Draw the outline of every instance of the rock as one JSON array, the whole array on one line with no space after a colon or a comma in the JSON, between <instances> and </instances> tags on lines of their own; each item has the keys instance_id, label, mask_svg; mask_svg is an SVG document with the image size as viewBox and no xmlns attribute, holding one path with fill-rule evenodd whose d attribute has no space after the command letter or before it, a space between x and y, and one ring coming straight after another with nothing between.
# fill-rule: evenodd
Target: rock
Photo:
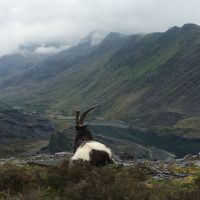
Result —
<instances>
[{"instance_id":1,"label":"rock","mask_svg":"<svg viewBox=\"0 0 200 200\"><path fill-rule=\"evenodd\" d=\"M64 159L63 159L59 158L61 159L57 159L45 160L41 160L29 161L26 163L32 165L47 166L57 166L61 164Z\"/></svg>"},{"instance_id":2,"label":"rock","mask_svg":"<svg viewBox=\"0 0 200 200\"><path fill-rule=\"evenodd\" d=\"M200 160L196 162L193 164L198 167L200 167Z\"/></svg>"},{"instance_id":3,"label":"rock","mask_svg":"<svg viewBox=\"0 0 200 200\"><path fill-rule=\"evenodd\" d=\"M187 160L193 156L190 154L187 155L183 157L185 158L182 159Z\"/></svg>"}]
</instances>

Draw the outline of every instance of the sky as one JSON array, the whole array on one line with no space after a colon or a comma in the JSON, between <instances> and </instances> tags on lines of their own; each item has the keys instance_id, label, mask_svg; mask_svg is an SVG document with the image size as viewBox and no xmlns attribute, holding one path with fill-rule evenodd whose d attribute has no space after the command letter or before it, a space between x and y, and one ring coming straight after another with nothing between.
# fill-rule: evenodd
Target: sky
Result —
<instances>
[{"instance_id":1,"label":"sky","mask_svg":"<svg viewBox=\"0 0 200 200\"><path fill-rule=\"evenodd\" d=\"M21 45L36 44L41 44L41 46L35 49L36 52L43 53L57 52L59 50L67 48L76 43L92 31L97 30L99 34L96 35L96 38L100 38L107 33L112 32L119 32L127 34L145 33L161 31L165 31L170 27L175 26L181 26L186 23L194 23L200 25L200 14L199 10L200 6L200 0L0 0L0 56L7 54L18 52ZM45 43L58 43L61 45L57 47L50 46L46 47Z\"/></svg>"}]
</instances>

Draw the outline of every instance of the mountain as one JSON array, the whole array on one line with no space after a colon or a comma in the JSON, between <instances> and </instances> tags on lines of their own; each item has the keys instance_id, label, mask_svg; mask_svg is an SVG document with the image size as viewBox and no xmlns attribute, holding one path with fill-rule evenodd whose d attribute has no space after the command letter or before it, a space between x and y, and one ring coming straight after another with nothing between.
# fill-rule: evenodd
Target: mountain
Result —
<instances>
[{"instance_id":1,"label":"mountain","mask_svg":"<svg viewBox=\"0 0 200 200\"><path fill-rule=\"evenodd\" d=\"M33 66L40 62L44 59L50 55L45 55L34 53L27 53L23 54L17 53L15 54L5 55L1 57L0 58L0 76L1 82L19 74L20 74L28 70Z\"/></svg>"},{"instance_id":2,"label":"mountain","mask_svg":"<svg viewBox=\"0 0 200 200\"><path fill-rule=\"evenodd\" d=\"M199 91L200 85L200 26L193 24L186 24L181 27L173 27L165 32L132 35L126 36L119 33L111 33L97 45L91 45L88 39L82 41L76 45L55 55L50 56L26 70L5 79L0 83L0 100L4 102L9 102L14 105L22 105L30 108L39 107L46 110L49 109L64 110L69 113L75 108L88 106L99 102L103 104L96 111L95 116L102 117L105 119L123 119L134 125L154 126L158 129L162 127L172 128L176 134L183 129L188 137L191 133L199 138L199 126L196 125L200 122L200 95Z\"/></svg>"}]
</instances>

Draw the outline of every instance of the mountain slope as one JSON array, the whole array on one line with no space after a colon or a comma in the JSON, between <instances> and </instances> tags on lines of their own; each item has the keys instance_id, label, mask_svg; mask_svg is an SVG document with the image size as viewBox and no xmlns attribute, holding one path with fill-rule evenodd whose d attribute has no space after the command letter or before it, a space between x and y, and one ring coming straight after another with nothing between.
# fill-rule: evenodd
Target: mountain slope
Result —
<instances>
[{"instance_id":1,"label":"mountain slope","mask_svg":"<svg viewBox=\"0 0 200 200\"><path fill-rule=\"evenodd\" d=\"M21 113L15 110L1 110L0 113L0 145L1 143L5 143L7 142L13 138L27 139L34 138L48 138L51 133L52 133L53 129L51 123L47 120L39 118L37 118L34 116L26 114Z\"/></svg>"},{"instance_id":2,"label":"mountain slope","mask_svg":"<svg viewBox=\"0 0 200 200\"><path fill-rule=\"evenodd\" d=\"M200 85L200 27L193 24L187 24L182 27L173 27L163 33L154 33L143 35L137 35L123 36L117 33L111 33L99 44L95 46L91 46L87 43L80 43L77 45L48 58L29 70L4 81L1 85L0 99L3 101L8 101L14 104L26 104L26 106L42 106L46 109L54 109L65 110L70 113L74 108L93 104L97 102L103 103L96 114L107 119L123 119L131 121L137 120L147 125L164 125L172 127L176 125L180 120L190 117L191 118L199 116L200 104L200 95L199 91ZM168 120L168 124L164 123Z\"/></svg>"}]
</instances>

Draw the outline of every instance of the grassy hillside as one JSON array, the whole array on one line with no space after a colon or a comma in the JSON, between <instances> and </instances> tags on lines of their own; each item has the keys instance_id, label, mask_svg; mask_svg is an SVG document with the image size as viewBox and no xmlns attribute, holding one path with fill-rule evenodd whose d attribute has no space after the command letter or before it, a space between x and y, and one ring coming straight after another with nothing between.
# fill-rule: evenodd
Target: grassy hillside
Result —
<instances>
[{"instance_id":1,"label":"grassy hillside","mask_svg":"<svg viewBox=\"0 0 200 200\"><path fill-rule=\"evenodd\" d=\"M96 111L96 115L108 119L123 119L135 124L142 124L159 127L164 126L172 128L179 127L180 121L192 117L199 117L200 104L199 101L200 54L200 27L193 24L187 24L182 27L173 27L163 33L154 33L142 35L137 35L123 36L117 33L110 33L98 46L92 46L88 43L81 43L69 49L50 57L23 73L16 75L4 81L0 85L0 98L3 102L7 101L14 105L19 105L25 108L32 109L38 108L41 110L46 110L50 109L63 110L70 114L74 108L88 106L98 102L102 103L101 107ZM162 120L159 120L159 116L162 116Z\"/></svg>"}]
</instances>

